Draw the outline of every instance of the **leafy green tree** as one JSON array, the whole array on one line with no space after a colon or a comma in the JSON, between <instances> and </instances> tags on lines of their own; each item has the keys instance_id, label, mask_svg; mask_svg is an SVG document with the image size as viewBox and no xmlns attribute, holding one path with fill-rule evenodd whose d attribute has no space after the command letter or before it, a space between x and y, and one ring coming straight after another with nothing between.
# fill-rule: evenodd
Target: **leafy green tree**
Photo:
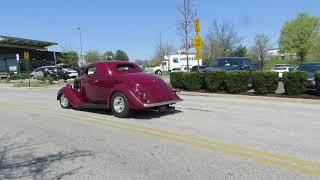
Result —
<instances>
[{"instance_id":1,"label":"leafy green tree","mask_svg":"<svg viewBox=\"0 0 320 180\"><path fill-rule=\"evenodd\" d=\"M297 57L300 62L303 62L308 54L309 54L311 49L312 49L312 41L315 35L319 30L319 17L315 17L310 15L307 13L301 13L296 17L298 18L291 20L293 21L287 21L283 26L281 31L281 35L279 45L280 43L280 48L283 52L296 53Z\"/></svg>"},{"instance_id":2,"label":"leafy green tree","mask_svg":"<svg viewBox=\"0 0 320 180\"><path fill-rule=\"evenodd\" d=\"M313 58L320 58L320 32L316 33L312 40L312 48L310 54Z\"/></svg>"},{"instance_id":3,"label":"leafy green tree","mask_svg":"<svg viewBox=\"0 0 320 180\"><path fill-rule=\"evenodd\" d=\"M233 52L232 55L238 57L246 57L247 55L247 51L248 53L246 46L243 46L242 45L238 46Z\"/></svg>"},{"instance_id":4,"label":"leafy green tree","mask_svg":"<svg viewBox=\"0 0 320 180\"><path fill-rule=\"evenodd\" d=\"M90 63L100 61L102 60L102 56L100 54L97 50L90 50L86 53L85 57L85 61L88 63Z\"/></svg>"},{"instance_id":5,"label":"leafy green tree","mask_svg":"<svg viewBox=\"0 0 320 180\"><path fill-rule=\"evenodd\" d=\"M106 51L104 55L104 59L107 60L114 60L115 58L115 56L113 52L111 51Z\"/></svg>"},{"instance_id":6,"label":"leafy green tree","mask_svg":"<svg viewBox=\"0 0 320 180\"><path fill-rule=\"evenodd\" d=\"M78 62L79 57L77 52L72 50L71 51L67 51L60 53L62 54L58 56L57 59L59 61L62 63L66 64L70 66L75 66L79 63Z\"/></svg>"},{"instance_id":7,"label":"leafy green tree","mask_svg":"<svg viewBox=\"0 0 320 180\"><path fill-rule=\"evenodd\" d=\"M115 60L125 61L129 61L129 57L128 57L127 53L121 50L117 50L115 54Z\"/></svg>"}]
</instances>

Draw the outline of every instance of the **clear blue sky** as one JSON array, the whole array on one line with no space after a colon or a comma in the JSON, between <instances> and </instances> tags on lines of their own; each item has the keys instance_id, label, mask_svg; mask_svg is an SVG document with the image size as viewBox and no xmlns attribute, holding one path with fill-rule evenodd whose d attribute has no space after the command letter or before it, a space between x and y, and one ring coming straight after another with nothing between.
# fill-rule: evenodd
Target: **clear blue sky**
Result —
<instances>
[{"instance_id":1,"label":"clear blue sky","mask_svg":"<svg viewBox=\"0 0 320 180\"><path fill-rule=\"evenodd\" d=\"M143 58L151 58L157 41L161 33L164 40L167 40L179 48L181 40L176 29L177 7L182 0L81 0L1 0L0 23L0 34L5 35L58 42L59 44L56 50L64 48L71 48L78 51L80 48L78 27L82 27L84 51L91 49L96 49L102 52L109 49L113 50L122 49L129 53L130 59ZM278 40L281 27L284 21L294 18L300 11L308 12L313 15L320 15L320 0L238 0L195 0L195 4L201 21L202 30L201 34L204 37L212 23L213 19L223 19L233 23L243 40L243 44L248 45L252 44L253 38L256 33L268 33L273 39L275 47Z\"/></svg>"}]
</instances>

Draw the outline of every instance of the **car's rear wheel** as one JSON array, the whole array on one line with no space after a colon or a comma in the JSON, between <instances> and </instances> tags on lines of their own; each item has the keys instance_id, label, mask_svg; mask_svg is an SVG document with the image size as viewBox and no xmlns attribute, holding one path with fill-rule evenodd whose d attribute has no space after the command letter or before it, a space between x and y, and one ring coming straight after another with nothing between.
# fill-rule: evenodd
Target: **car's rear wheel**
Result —
<instances>
[{"instance_id":1,"label":"car's rear wheel","mask_svg":"<svg viewBox=\"0 0 320 180\"><path fill-rule=\"evenodd\" d=\"M111 103L111 108L114 115L115 116L121 118L128 117L130 113L130 109L128 103L128 101L126 97L123 93L117 92L112 96Z\"/></svg>"},{"instance_id":2,"label":"car's rear wheel","mask_svg":"<svg viewBox=\"0 0 320 180\"><path fill-rule=\"evenodd\" d=\"M60 96L60 104L62 108L67 109L71 108L70 102L69 101L67 97L63 94Z\"/></svg>"}]
</instances>

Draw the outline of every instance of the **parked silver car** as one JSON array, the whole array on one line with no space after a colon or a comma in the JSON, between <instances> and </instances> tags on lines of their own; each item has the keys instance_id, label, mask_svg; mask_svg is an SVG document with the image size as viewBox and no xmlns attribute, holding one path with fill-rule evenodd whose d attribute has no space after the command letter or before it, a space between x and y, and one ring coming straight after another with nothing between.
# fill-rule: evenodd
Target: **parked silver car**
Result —
<instances>
[{"instance_id":1,"label":"parked silver car","mask_svg":"<svg viewBox=\"0 0 320 180\"><path fill-rule=\"evenodd\" d=\"M35 79L43 77L48 70L48 69L53 68L55 67L53 66L43 66L41 67L40 67L34 70L34 71L30 73L30 77Z\"/></svg>"},{"instance_id":2,"label":"parked silver car","mask_svg":"<svg viewBox=\"0 0 320 180\"><path fill-rule=\"evenodd\" d=\"M288 72L289 72L292 67L290 65L286 64L276 64L271 70L271 71L278 72L279 76L279 78L282 78L283 77L283 73Z\"/></svg>"}]
</instances>

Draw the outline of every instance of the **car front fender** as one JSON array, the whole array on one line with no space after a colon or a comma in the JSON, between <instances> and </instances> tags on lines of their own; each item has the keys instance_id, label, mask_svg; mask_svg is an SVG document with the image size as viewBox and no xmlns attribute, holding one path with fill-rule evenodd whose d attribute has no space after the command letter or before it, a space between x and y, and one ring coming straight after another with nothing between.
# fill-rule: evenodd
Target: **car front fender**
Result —
<instances>
[{"instance_id":1,"label":"car front fender","mask_svg":"<svg viewBox=\"0 0 320 180\"><path fill-rule=\"evenodd\" d=\"M79 93L78 94L77 90L73 89L71 85L66 85L66 86L60 89L57 94L57 100L60 100L60 98L62 94L67 97L67 98L69 102L73 108L79 108L80 106L83 102L83 100Z\"/></svg>"}]
</instances>

